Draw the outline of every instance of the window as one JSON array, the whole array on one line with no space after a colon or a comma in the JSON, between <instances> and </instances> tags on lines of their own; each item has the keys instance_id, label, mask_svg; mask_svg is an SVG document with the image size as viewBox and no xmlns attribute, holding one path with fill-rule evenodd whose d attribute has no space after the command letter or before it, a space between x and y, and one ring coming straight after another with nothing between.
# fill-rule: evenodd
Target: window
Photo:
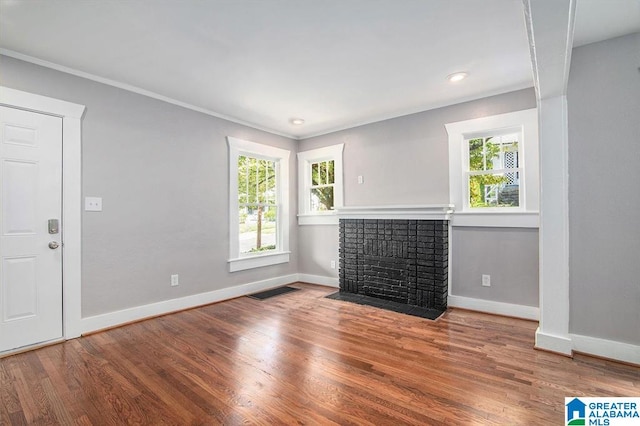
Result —
<instances>
[{"instance_id":1,"label":"window","mask_svg":"<svg viewBox=\"0 0 640 426\"><path fill-rule=\"evenodd\" d=\"M288 202L289 198L288 183L288 169L289 151L234 138L228 137L230 157L230 272L287 262L289 261L288 222Z\"/></svg>"},{"instance_id":2,"label":"window","mask_svg":"<svg viewBox=\"0 0 640 426\"><path fill-rule=\"evenodd\" d=\"M239 255L261 252L274 251L277 247L276 234L277 236L276 167L275 161L240 155L238 159L238 204L239 226Z\"/></svg>"},{"instance_id":3,"label":"window","mask_svg":"<svg viewBox=\"0 0 640 426\"><path fill-rule=\"evenodd\" d=\"M311 168L310 175L311 180L310 189L310 203L309 208L312 213L326 212L334 209L335 177L335 159L311 163L310 168Z\"/></svg>"},{"instance_id":4,"label":"window","mask_svg":"<svg viewBox=\"0 0 640 426\"><path fill-rule=\"evenodd\" d=\"M521 206L519 185L521 170L518 165L518 156L519 134L515 133L510 135L498 136L479 137L465 140L467 154L465 163L467 167L466 174L466 194L468 205L472 208L501 207L517 207Z\"/></svg>"},{"instance_id":5,"label":"window","mask_svg":"<svg viewBox=\"0 0 640 426\"><path fill-rule=\"evenodd\" d=\"M453 226L493 226L538 227L538 215L539 193L537 109L527 110L447 124L446 128L449 135L449 152L450 202L455 205Z\"/></svg>"},{"instance_id":6,"label":"window","mask_svg":"<svg viewBox=\"0 0 640 426\"><path fill-rule=\"evenodd\" d=\"M344 145L340 144L298 153L299 208L298 220L300 225L315 224L337 224L338 220L334 210L342 206L343 193L342 174L342 153Z\"/></svg>"}]
</instances>

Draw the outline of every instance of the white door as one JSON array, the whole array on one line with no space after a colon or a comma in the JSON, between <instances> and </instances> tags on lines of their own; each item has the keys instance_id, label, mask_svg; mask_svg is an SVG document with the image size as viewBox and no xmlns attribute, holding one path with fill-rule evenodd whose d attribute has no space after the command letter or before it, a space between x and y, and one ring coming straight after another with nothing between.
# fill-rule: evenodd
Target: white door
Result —
<instances>
[{"instance_id":1,"label":"white door","mask_svg":"<svg viewBox=\"0 0 640 426\"><path fill-rule=\"evenodd\" d=\"M1 135L0 158L0 322L0 352L55 339L62 337L62 244L61 236L62 188L62 118L0 106L0 125ZM54 222L49 226L49 219L57 220L59 225L56 231Z\"/></svg>"}]
</instances>

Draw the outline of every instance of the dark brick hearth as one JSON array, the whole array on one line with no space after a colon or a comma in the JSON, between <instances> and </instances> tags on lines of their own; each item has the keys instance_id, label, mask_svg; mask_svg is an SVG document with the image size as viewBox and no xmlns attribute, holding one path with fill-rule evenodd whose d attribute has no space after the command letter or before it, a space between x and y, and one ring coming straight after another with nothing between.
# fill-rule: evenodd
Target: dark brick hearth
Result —
<instances>
[{"instance_id":1,"label":"dark brick hearth","mask_svg":"<svg viewBox=\"0 0 640 426\"><path fill-rule=\"evenodd\" d=\"M447 306L448 278L447 273L448 263L448 220L418 220L340 219L339 231L340 235L340 291L367 296L404 304L446 311Z\"/></svg>"}]
</instances>

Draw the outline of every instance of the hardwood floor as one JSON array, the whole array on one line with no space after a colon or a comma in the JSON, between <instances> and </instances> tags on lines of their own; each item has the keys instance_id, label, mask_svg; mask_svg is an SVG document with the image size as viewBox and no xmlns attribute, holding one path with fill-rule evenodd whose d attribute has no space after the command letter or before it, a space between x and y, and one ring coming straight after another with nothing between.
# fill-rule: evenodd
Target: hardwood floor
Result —
<instances>
[{"instance_id":1,"label":"hardwood floor","mask_svg":"<svg viewBox=\"0 0 640 426\"><path fill-rule=\"evenodd\" d=\"M127 424L174 425L197 424L341 424L390 424L539 425L564 424L564 396L640 396L640 368L578 355L573 359L532 349L536 323L452 309L437 322L325 298L333 289L297 283L302 290L262 301L244 297L130 325L28 352L0 359L0 424L65 424L96 425Z\"/></svg>"}]
</instances>

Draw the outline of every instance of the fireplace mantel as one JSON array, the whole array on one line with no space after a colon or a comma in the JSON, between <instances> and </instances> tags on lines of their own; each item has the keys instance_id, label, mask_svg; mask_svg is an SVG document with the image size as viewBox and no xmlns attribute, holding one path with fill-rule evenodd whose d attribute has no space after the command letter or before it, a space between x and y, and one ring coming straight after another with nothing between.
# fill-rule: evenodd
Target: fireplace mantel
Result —
<instances>
[{"instance_id":1,"label":"fireplace mantel","mask_svg":"<svg viewBox=\"0 0 640 426\"><path fill-rule=\"evenodd\" d=\"M450 220L452 214L454 210L454 204L434 204L430 205L394 205L372 206L354 206L342 207L335 210L339 219L394 219L417 220Z\"/></svg>"}]
</instances>

